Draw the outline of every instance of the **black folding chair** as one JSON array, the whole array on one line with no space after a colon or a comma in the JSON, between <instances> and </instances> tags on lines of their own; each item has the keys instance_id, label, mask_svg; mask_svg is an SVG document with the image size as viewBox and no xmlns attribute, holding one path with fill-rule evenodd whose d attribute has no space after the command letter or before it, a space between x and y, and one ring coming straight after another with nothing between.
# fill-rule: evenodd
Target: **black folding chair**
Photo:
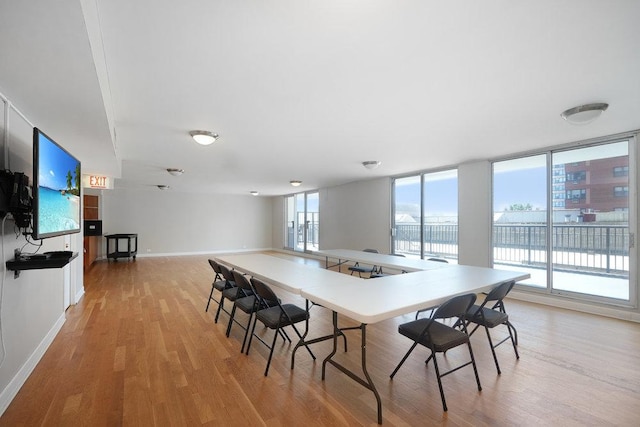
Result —
<instances>
[{"instance_id":1,"label":"black folding chair","mask_svg":"<svg viewBox=\"0 0 640 427\"><path fill-rule=\"evenodd\" d=\"M276 295L269 286L256 278L252 278L251 283L257 297L264 305L268 305L268 301L277 303L270 307L257 311L254 321L246 350L246 354L248 354L255 331L255 327L258 321L262 322L267 327L274 330L274 334L273 341L270 346L265 343L270 349L269 357L265 371L263 375L267 377L277 338L280 332L284 332L283 328L287 326L291 326L302 341L302 336L294 324L307 320L309 316L308 311L293 304L282 304ZM308 345L304 344L307 350L314 360L316 359Z\"/></svg>"},{"instance_id":2,"label":"black folding chair","mask_svg":"<svg viewBox=\"0 0 640 427\"><path fill-rule=\"evenodd\" d=\"M224 308L224 304L225 298L233 302L237 297L237 291L236 286L233 275L228 267L222 264L218 264L221 273L223 277L226 282L226 288L222 292L215 318L215 323L217 323L221 310L228 314L231 314Z\"/></svg>"},{"instance_id":3,"label":"black folding chair","mask_svg":"<svg viewBox=\"0 0 640 427\"><path fill-rule=\"evenodd\" d=\"M215 290L219 291L221 294L226 288L232 286L223 278L219 265L215 260L209 259L208 261L213 270L215 274L214 279L212 283L209 298L204 312L208 312L209 307L212 300L219 304L220 304L220 301L215 299L213 295Z\"/></svg>"},{"instance_id":4,"label":"black folding chair","mask_svg":"<svg viewBox=\"0 0 640 427\"><path fill-rule=\"evenodd\" d=\"M466 322L462 321L460 325L462 330L449 326L437 321L437 319L446 319L455 318L464 320L465 315L476 299L476 294L466 294L451 298L436 309L430 318L424 318L400 325L398 329L399 333L414 341L412 345L390 376L392 379L416 346L419 344L430 349L431 353L425 363L426 364L433 359L442 402L443 410L448 411L442 385L441 378L466 366L472 365L477 383L478 391L482 390L474 357L466 327ZM448 350L467 343L470 360L441 374L437 362L436 353L443 353Z\"/></svg>"},{"instance_id":5,"label":"black folding chair","mask_svg":"<svg viewBox=\"0 0 640 427\"><path fill-rule=\"evenodd\" d=\"M475 326L468 335L472 335L480 326L484 327L491 349L498 374L502 374L498 361L495 348L506 341L510 339L517 359L519 359L519 354L517 348L517 332L511 323L505 309L503 300L515 285L515 281L503 283L493 288L486 296L484 302L480 305L473 305L467 312L466 321L468 325L474 322ZM489 329L495 328L500 325L505 325L509 335L497 343L493 344ZM491 305L490 309L487 305Z\"/></svg>"},{"instance_id":6,"label":"black folding chair","mask_svg":"<svg viewBox=\"0 0 640 427\"><path fill-rule=\"evenodd\" d=\"M420 314L424 312L430 311L430 316L437 307L430 307L428 308L422 309L417 311L415 317L416 321L417 320ZM427 259L428 261L432 261L444 263L448 263L448 261L444 259L440 258L436 258L432 257Z\"/></svg>"},{"instance_id":7,"label":"black folding chair","mask_svg":"<svg viewBox=\"0 0 640 427\"><path fill-rule=\"evenodd\" d=\"M226 336L229 337L233 323L236 323L242 327L245 331L241 351L242 354L244 351L253 316L259 307L259 300L254 294L253 288L245 275L234 269L232 272L236 286L236 292L237 292L231 312L226 332ZM238 308L249 316L247 323L243 324L235 319L236 308Z\"/></svg>"},{"instance_id":8,"label":"black folding chair","mask_svg":"<svg viewBox=\"0 0 640 427\"><path fill-rule=\"evenodd\" d=\"M362 277L362 273L368 273L370 276L378 272L378 266L375 265L371 266L366 266L362 265L361 266L359 262L355 262L354 266L348 267L348 270L350 270L352 275L357 272L360 278ZM378 253L377 249L364 249L363 252Z\"/></svg>"}]
</instances>

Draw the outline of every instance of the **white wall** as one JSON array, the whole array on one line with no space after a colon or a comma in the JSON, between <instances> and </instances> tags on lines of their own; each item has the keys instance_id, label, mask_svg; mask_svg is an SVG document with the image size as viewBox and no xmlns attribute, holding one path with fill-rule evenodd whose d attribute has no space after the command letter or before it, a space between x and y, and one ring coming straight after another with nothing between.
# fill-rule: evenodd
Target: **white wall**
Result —
<instances>
[{"instance_id":1,"label":"white wall","mask_svg":"<svg viewBox=\"0 0 640 427\"><path fill-rule=\"evenodd\" d=\"M458 262L461 264L485 267L490 267L492 262L490 250L491 244L491 214L492 210L491 175L491 164L487 160L459 165L458 170L458 204L459 214L458 218L459 230Z\"/></svg>"},{"instance_id":2,"label":"white wall","mask_svg":"<svg viewBox=\"0 0 640 427\"><path fill-rule=\"evenodd\" d=\"M272 233L272 247L275 249L284 249L285 223L285 214L284 197L281 196L271 197L272 211L272 223L271 227Z\"/></svg>"},{"instance_id":3,"label":"white wall","mask_svg":"<svg viewBox=\"0 0 640 427\"><path fill-rule=\"evenodd\" d=\"M361 250L367 248L377 249L381 253L390 253L391 201L391 182L389 178L378 179L356 182L320 190L320 228L319 243L321 249L333 249L337 248Z\"/></svg>"},{"instance_id":4,"label":"white wall","mask_svg":"<svg viewBox=\"0 0 640 427\"><path fill-rule=\"evenodd\" d=\"M13 220L7 219L0 237L3 273L0 279L2 302L0 325L5 352L0 351L0 414L4 411L26 379L64 323L63 286L63 269L30 270L22 271L18 278L14 278L14 272L6 270L5 262L13 258L15 249L19 249L23 252L35 252L38 247L27 244L24 236L16 235ZM32 125L4 100L0 104L0 137L3 168L27 174L32 182ZM82 256L80 255L66 268L71 280L71 303L77 302L77 298L83 294L82 279ZM65 249L65 237L57 237L43 240L40 252ZM82 240L80 234L67 237L72 251L82 252Z\"/></svg>"},{"instance_id":5,"label":"white wall","mask_svg":"<svg viewBox=\"0 0 640 427\"><path fill-rule=\"evenodd\" d=\"M128 190L117 189L103 191L100 202L101 206L104 234L117 233L138 233L138 256L208 253L225 251L270 249L272 245L272 228L273 220L272 199L266 197L180 193L169 190Z\"/></svg>"}]
</instances>

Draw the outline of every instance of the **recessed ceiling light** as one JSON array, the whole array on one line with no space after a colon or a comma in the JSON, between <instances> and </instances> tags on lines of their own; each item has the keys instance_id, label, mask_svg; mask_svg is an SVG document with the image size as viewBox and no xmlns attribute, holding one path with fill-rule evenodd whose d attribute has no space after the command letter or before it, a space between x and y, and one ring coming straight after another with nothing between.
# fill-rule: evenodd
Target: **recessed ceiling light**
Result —
<instances>
[{"instance_id":1,"label":"recessed ceiling light","mask_svg":"<svg viewBox=\"0 0 640 427\"><path fill-rule=\"evenodd\" d=\"M168 185L157 185L157 187L161 190L167 190L171 187Z\"/></svg>"},{"instance_id":2,"label":"recessed ceiling light","mask_svg":"<svg viewBox=\"0 0 640 427\"><path fill-rule=\"evenodd\" d=\"M301 185L302 183L302 181L297 180L293 180L289 182L291 183L290 184L295 187L297 187Z\"/></svg>"},{"instance_id":3,"label":"recessed ceiling light","mask_svg":"<svg viewBox=\"0 0 640 427\"><path fill-rule=\"evenodd\" d=\"M362 162L362 164L365 168L370 169L375 169L379 166L380 166L382 162L380 161L366 161Z\"/></svg>"},{"instance_id":4,"label":"recessed ceiling light","mask_svg":"<svg viewBox=\"0 0 640 427\"><path fill-rule=\"evenodd\" d=\"M254 196L258 196L259 194L259 192L257 191L250 191L250 194Z\"/></svg>"},{"instance_id":5,"label":"recessed ceiling light","mask_svg":"<svg viewBox=\"0 0 640 427\"><path fill-rule=\"evenodd\" d=\"M219 136L220 135L213 133L209 131L199 130L194 130L189 132L189 133L198 144L203 145L209 145L216 141Z\"/></svg>"},{"instance_id":6,"label":"recessed ceiling light","mask_svg":"<svg viewBox=\"0 0 640 427\"><path fill-rule=\"evenodd\" d=\"M592 103L568 109L561 114L562 118L572 124L587 124L597 119L608 107L608 103Z\"/></svg>"},{"instance_id":7,"label":"recessed ceiling light","mask_svg":"<svg viewBox=\"0 0 640 427\"><path fill-rule=\"evenodd\" d=\"M184 172L184 170L183 169L173 168L168 168L166 169L168 173L174 176L179 176L183 174Z\"/></svg>"}]
</instances>

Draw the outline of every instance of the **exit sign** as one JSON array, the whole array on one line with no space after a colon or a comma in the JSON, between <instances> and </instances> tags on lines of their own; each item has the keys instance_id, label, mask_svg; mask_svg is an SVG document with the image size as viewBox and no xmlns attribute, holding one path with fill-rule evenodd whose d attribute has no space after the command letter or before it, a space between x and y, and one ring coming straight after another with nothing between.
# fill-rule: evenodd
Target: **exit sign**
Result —
<instances>
[{"instance_id":1,"label":"exit sign","mask_svg":"<svg viewBox=\"0 0 640 427\"><path fill-rule=\"evenodd\" d=\"M99 175L83 175L83 187L87 188L98 189L112 189L113 187L111 178L107 176Z\"/></svg>"}]
</instances>

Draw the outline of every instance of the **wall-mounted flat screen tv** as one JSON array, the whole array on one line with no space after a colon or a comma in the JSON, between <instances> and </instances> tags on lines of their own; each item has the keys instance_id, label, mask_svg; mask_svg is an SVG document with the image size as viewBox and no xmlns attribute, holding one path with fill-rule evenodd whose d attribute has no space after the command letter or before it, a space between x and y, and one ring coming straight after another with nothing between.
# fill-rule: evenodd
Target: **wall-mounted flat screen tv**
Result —
<instances>
[{"instance_id":1,"label":"wall-mounted flat screen tv","mask_svg":"<svg viewBox=\"0 0 640 427\"><path fill-rule=\"evenodd\" d=\"M53 140L37 128L33 130L33 238L39 239L80 232L81 225L81 205L80 200L81 178L81 162L73 156Z\"/></svg>"}]
</instances>

